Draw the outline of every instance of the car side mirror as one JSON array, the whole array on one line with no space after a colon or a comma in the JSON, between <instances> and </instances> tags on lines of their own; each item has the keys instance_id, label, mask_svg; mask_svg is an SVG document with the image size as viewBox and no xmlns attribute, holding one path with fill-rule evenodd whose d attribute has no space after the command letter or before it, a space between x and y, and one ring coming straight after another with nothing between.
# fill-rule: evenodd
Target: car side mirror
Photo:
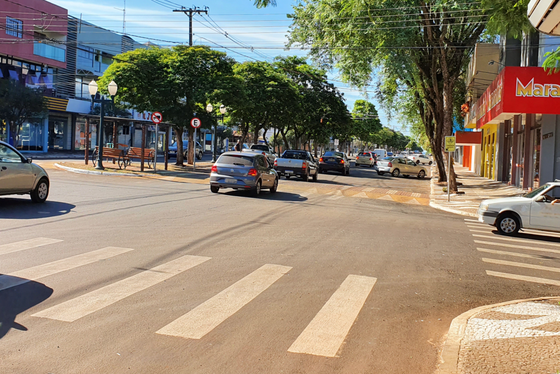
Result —
<instances>
[{"instance_id":1,"label":"car side mirror","mask_svg":"<svg viewBox=\"0 0 560 374\"><path fill-rule=\"evenodd\" d=\"M542 196L537 197L535 201L538 202L544 202L546 199L546 197L541 195Z\"/></svg>"},{"instance_id":2,"label":"car side mirror","mask_svg":"<svg viewBox=\"0 0 560 374\"><path fill-rule=\"evenodd\" d=\"M32 162L32 158L28 158L26 159L27 163L31 164Z\"/></svg>"}]
</instances>

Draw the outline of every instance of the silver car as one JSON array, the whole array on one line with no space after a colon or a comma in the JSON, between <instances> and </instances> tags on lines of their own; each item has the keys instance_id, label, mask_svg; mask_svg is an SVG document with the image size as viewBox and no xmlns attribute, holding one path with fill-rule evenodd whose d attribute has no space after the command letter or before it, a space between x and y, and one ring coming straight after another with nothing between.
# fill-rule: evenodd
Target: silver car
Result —
<instances>
[{"instance_id":1,"label":"silver car","mask_svg":"<svg viewBox=\"0 0 560 374\"><path fill-rule=\"evenodd\" d=\"M377 155L375 153L368 151L364 151L356 156L355 166L360 166L365 165L373 168L376 164L376 159Z\"/></svg>"},{"instance_id":2,"label":"silver car","mask_svg":"<svg viewBox=\"0 0 560 374\"><path fill-rule=\"evenodd\" d=\"M260 153L248 152L224 152L218 159L211 169L210 182L210 188L213 193L217 193L220 188L231 188L251 191L255 195L259 195L262 189L269 189L272 194L277 191L279 177L276 171L271 166L266 157Z\"/></svg>"},{"instance_id":3,"label":"silver car","mask_svg":"<svg viewBox=\"0 0 560 374\"><path fill-rule=\"evenodd\" d=\"M422 180L427 174L426 168L405 157L387 157L377 162L377 174L382 175L385 173L389 173L395 177L402 175L407 177L411 175L416 176Z\"/></svg>"},{"instance_id":4,"label":"silver car","mask_svg":"<svg viewBox=\"0 0 560 374\"><path fill-rule=\"evenodd\" d=\"M37 203L41 203L45 202L48 196L50 185L48 174L44 169L37 165L32 163L31 159L25 157L14 148L5 142L0 141L0 195L21 194L30 194L32 201Z\"/></svg>"}]
</instances>

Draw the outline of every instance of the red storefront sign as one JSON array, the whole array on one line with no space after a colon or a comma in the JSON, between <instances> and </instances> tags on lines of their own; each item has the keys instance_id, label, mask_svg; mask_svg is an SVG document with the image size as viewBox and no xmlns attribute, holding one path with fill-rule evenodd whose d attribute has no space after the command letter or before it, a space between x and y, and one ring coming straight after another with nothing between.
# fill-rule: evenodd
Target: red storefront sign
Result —
<instances>
[{"instance_id":1,"label":"red storefront sign","mask_svg":"<svg viewBox=\"0 0 560 374\"><path fill-rule=\"evenodd\" d=\"M477 129L494 120L500 120L503 114L511 115L525 113L554 114L560 114L560 74L548 74L542 67L505 67L496 78L476 103L476 123Z\"/></svg>"}]
</instances>

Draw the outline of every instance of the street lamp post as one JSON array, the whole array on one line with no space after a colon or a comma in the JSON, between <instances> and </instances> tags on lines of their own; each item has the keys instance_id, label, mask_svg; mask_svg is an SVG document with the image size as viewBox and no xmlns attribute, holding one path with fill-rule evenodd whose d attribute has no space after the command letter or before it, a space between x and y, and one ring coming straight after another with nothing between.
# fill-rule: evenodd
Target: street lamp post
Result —
<instances>
[{"instance_id":1,"label":"street lamp post","mask_svg":"<svg viewBox=\"0 0 560 374\"><path fill-rule=\"evenodd\" d=\"M95 94L96 96L98 89L98 85L93 79L88 86L89 92L91 96L92 103L100 103L100 118L98 128L98 157L96 169L105 170L102 164L103 152L103 135L104 105L106 103L114 103L114 96L116 95L118 87L116 83L112 80L108 85L108 89L111 99L109 100L103 98L95 99Z\"/></svg>"},{"instance_id":2,"label":"street lamp post","mask_svg":"<svg viewBox=\"0 0 560 374\"><path fill-rule=\"evenodd\" d=\"M216 131L216 125L213 125L213 134L212 145L213 151L212 149L213 155L212 162L216 162L217 158L217 152ZM224 124L224 115L227 111L225 106L221 105L219 110L220 110L221 115L222 125ZM212 113L214 107L210 104L208 104L206 108L207 113Z\"/></svg>"}]
</instances>

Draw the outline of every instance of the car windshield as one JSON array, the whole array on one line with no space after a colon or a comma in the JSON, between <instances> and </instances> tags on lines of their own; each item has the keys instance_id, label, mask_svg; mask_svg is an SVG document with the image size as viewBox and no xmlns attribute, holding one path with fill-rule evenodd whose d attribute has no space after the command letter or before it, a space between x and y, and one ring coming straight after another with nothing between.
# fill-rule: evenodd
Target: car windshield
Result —
<instances>
[{"instance_id":1,"label":"car windshield","mask_svg":"<svg viewBox=\"0 0 560 374\"><path fill-rule=\"evenodd\" d=\"M541 193L541 192L550 187L550 185L549 184L545 184L534 190L524 195L523 196L523 197L528 198L533 198Z\"/></svg>"},{"instance_id":2,"label":"car windshield","mask_svg":"<svg viewBox=\"0 0 560 374\"><path fill-rule=\"evenodd\" d=\"M393 157L386 157L381 160L391 161L395 158Z\"/></svg>"},{"instance_id":3,"label":"car windshield","mask_svg":"<svg viewBox=\"0 0 560 374\"><path fill-rule=\"evenodd\" d=\"M324 156L328 157L330 157L328 156L333 157L333 156L343 158L343 153L339 152L333 152L329 151L324 154Z\"/></svg>"},{"instance_id":4,"label":"car windshield","mask_svg":"<svg viewBox=\"0 0 560 374\"><path fill-rule=\"evenodd\" d=\"M265 145L252 145L251 148L252 149L256 150L269 151L268 147Z\"/></svg>"},{"instance_id":5,"label":"car windshield","mask_svg":"<svg viewBox=\"0 0 560 374\"><path fill-rule=\"evenodd\" d=\"M306 153L304 152L290 151L286 151L282 156L282 158L291 159L296 159L305 160L306 158Z\"/></svg>"},{"instance_id":6,"label":"car windshield","mask_svg":"<svg viewBox=\"0 0 560 374\"><path fill-rule=\"evenodd\" d=\"M237 165L244 166L252 166L253 164L253 157L237 155L221 155L216 163L223 164Z\"/></svg>"}]
</instances>

